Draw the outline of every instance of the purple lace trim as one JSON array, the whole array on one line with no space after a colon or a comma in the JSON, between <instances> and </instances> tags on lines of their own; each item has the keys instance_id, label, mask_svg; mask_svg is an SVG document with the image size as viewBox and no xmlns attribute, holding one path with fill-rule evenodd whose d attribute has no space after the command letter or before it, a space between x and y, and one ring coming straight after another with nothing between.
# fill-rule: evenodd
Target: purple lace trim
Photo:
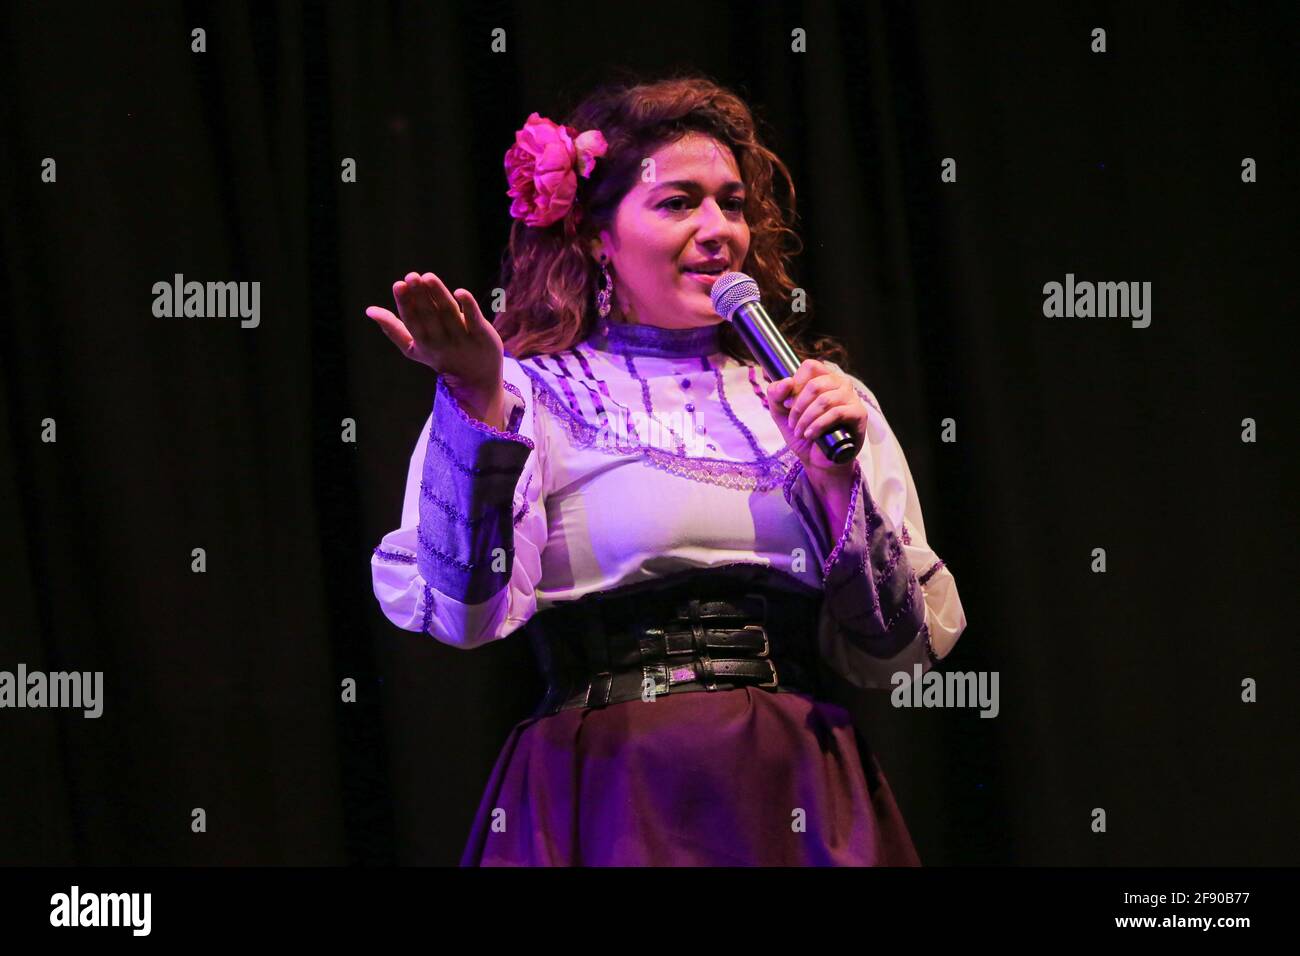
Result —
<instances>
[{"instance_id":1,"label":"purple lace trim","mask_svg":"<svg viewBox=\"0 0 1300 956\"><path fill-rule=\"evenodd\" d=\"M917 577L913 574L909 576L907 592L905 597L900 603L893 616L883 624L883 633L887 634L894 629L906 613L910 612L914 605L917 586ZM881 609L878 592L873 588L870 593L874 603L861 612L840 620L841 624L864 617L873 616L876 611Z\"/></svg>"},{"instance_id":2,"label":"purple lace trim","mask_svg":"<svg viewBox=\"0 0 1300 956\"><path fill-rule=\"evenodd\" d=\"M512 524L517 527L529 511L528 491L534 476L531 472L526 482L522 495L524 502L523 506L519 512L514 515Z\"/></svg>"},{"instance_id":3,"label":"purple lace trim","mask_svg":"<svg viewBox=\"0 0 1300 956\"><path fill-rule=\"evenodd\" d=\"M555 376L570 408L575 416L582 418L580 402L569 381L579 382L587 391L597 419L603 427L609 427L609 414L601 398L602 394L616 410L625 407L614 400L605 381L596 377L586 357L575 348L568 351L576 356L585 378L579 379L572 375L559 353L548 356L534 356L529 360L543 372ZM634 424L629 418L626 425L636 441L640 440ZM544 361L548 357L556 364L557 372L551 372Z\"/></svg>"},{"instance_id":4,"label":"purple lace trim","mask_svg":"<svg viewBox=\"0 0 1300 956\"><path fill-rule=\"evenodd\" d=\"M419 527L417 527L417 538L423 550L430 556L435 558L441 562L456 568L463 572L471 572L482 566L483 562L475 563L462 562L453 556L442 551L432 544ZM508 558L513 561L513 548L506 549Z\"/></svg>"},{"instance_id":5,"label":"purple lace trim","mask_svg":"<svg viewBox=\"0 0 1300 956\"><path fill-rule=\"evenodd\" d=\"M792 491L794 485L804 470L802 461L796 460L785 480L783 486L783 495L788 505L792 502Z\"/></svg>"},{"instance_id":6,"label":"purple lace trim","mask_svg":"<svg viewBox=\"0 0 1300 956\"><path fill-rule=\"evenodd\" d=\"M373 549L373 554L383 560L395 563L406 564L416 564L417 560L416 556L398 552L390 551L377 547Z\"/></svg>"},{"instance_id":7,"label":"purple lace trim","mask_svg":"<svg viewBox=\"0 0 1300 956\"><path fill-rule=\"evenodd\" d=\"M439 496L427 487L426 483L422 480L420 486L422 497L440 509L450 520L470 528L477 528L486 519L493 516L491 510L475 518L471 518L462 512L451 502ZM509 508L508 502L501 507Z\"/></svg>"},{"instance_id":8,"label":"purple lace trim","mask_svg":"<svg viewBox=\"0 0 1300 956\"><path fill-rule=\"evenodd\" d=\"M598 417L602 422L607 421L608 417L600 397L601 394L613 404L617 404L612 397L606 381L597 377L588 359L577 347L568 350L576 359L585 378L583 383L591 395L593 404ZM630 421L629 426L635 436L635 427Z\"/></svg>"},{"instance_id":9,"label":"purple lace trim","mask_svg":"<svg viewBox=\"0 0 1300 956\"><path fill-rule=\"evenodd\" d=\"M756 378L757 366L750 366L748 373L749 380L764 409L771 411L763 389L758 383ZM772 384L764 369L764 377L768 379L768 385Z\"/></svg>"},{"instance_id":10,"label":"purple lace trim","mask_svg":"<svg viewBox=\"0 0 1300 956\"><path fill-rule=\"evenodd\" d=\"M422 624L422 629L424 633L431 633L431 628L434 609L434 591L431 585L427 584L423 588L424 606L424 610Z\"/></svg>"},{"instance_id":11,"label":"purple lace trim","mask_svg":"<svg viewBox=\"0 0 1300 956\"><path fill-rule=\"evenodd\" d=\"M945 567L945 563L941 558L918 578L920 584L925 585L941 568Z\"/></svg>"},{"instance_id":12,"label":"purple lace trim","mask_svg":"<svg viewBox=\"0 0 1300 956\"><path fill-rule=\"evenodd\" d=\"M887 562L880 570L875 573L873 580L878 588L891 578L904 555L897 536L890 535L888 545L889 556ZM885 518L873 501L870 513L866 516L867 532L867 541L869 545L875 533L885 522ZM861 571L865 575L870 561L869 546L863 553L861 565Z\"/></svg>"},{"instance_id":13,"label":"purple lace trim","mask_svg":"<svg viewBox=\"0 0 1300 956\"><path fill-rule=\"evenodd\" d=\"M847 509L845 524L837 541L832 551L823 564L823 584L829 576L830 571L850 539L852 532L858 497L862 484L862 474L859 460L855 459L853 465L853 485ZM868 520L868 530L870 530L870 525Z\"/></svg>"},{"instance_id":14,"label":"purple lace trim","mask_svg":"<svg viewBox=\"0 0 1300 956\"><path fill-rule=\"evenodd\" d=\"M516 474L518 469L509 466L495 467L471 467L460 461L454 449L434 431L431 429L429 441L441 451L442 455L452 467L463 474L471 476L492 475L511 475ZM522 440L529 442L528 447L533 448L532 442L525 437L521 436Z\"/></svg>"},{"instance_id":15,"label":"purple lace trim","mask_svg":"<svg viewBox=\"0 0 1300 956\"><path fill-rule=\"evenodd\" d=\"M455 415L467 426L496 438L522 443L532 450L536 447L531 439L514 431L508 431L496 428L474 418L464 411L447 388L443 377L439 375L437 387L441 396L448 401ZM518 389L507 382L503 382L503 387L522 399L522 395ZM519 417L512 413L511 421L517 428Z\"/></svg>"},{"instance_id":16,"label":"purple lace trim","mask_svg":"<svg viewBox=\"0 0 1300 956\"><path fill-rule=\"evenodd\" d=\"M507 381L503 381L503 388L519 399L521 404L514 406L506 426L506 431L513 434L518 433L525 411L526 400L518 387Z\"/></svg>"},{"instance_id":17,"label":"purple lace trim","mask_svg":"<svg viewBox=\"0 0 1300 956\"><path fill-rule=\"evenodd\" d=\"M723 376L721 366L713 367L719 400L729 418L745 437L756 457L761 458L765 453L754 437L750 430L735 413L726 396ZM705 371L710 368L711 364L706 358L702 360Z\"/></svg>"},{"instance_id":18,"label":"purple lace trim","mask_svg":"<svg viewBox=\"0 0 1300 956\"><path fill-rule=\"evenodd\" d=\"M629 373L641 386L643 404L647 413L648 421L654 422L658 421L654 416L649 384L636 370L632 355L625 352L623 356ZM682 437L673 429L665 423L659 422L674 437L678 456L685 456L685 443ZM702 360L707 364L707 358Z\"/></svg>"},{"instance_id":19,"label":"purple lace trim","mask_svg":"<svg viewBox=\"0 0 1300 956\"><path fill-rule=\"evenodd\" d=\"M823 541L822 536L825 525L824 520L820 521L811 514L807 508L803 497L795 497L793 493L794 486L798 480L804 473L804 465L796 458L783 484L783 496L787 504L797 511L814 542L814 546L820 550L826 550L829 545L829 540Z\"/></svg>"},{"instance_id":20,"label":"purple lace trim","mask_svg":"<svg viewBox=\"0 0 1300 956\"><path fill-rule=\"evenodd\" d=\"M890 534L888 562L877 572L870 568L872 539L875 533L886 520L873 501L865 516L865 541L857 571L836 583L835 590L839 591L856 581L864 580L872 582L868 592L871 604L860 612L849 617L848 621L874 616L881 610L880 593L884 586L894 575L904 555L897 536ZM844 527L834 549L823 564L822 575L824 589L831 586L830 577L834 566L851 540L859 496L864 487L860 463L855 459L853 473L854 483L850 498ZM890 619L884 622L883 632L889 634L914 606L918 581L914 574L909 574L906 595Z\"/></svg>"},{"instance_id":21,"label":"purple lace trim","mask_svg":"<svg viewBox=\"0 0 1300 956\"><path fill-rule=\"evenodd\" d=\"M417 538L424 552L445 564L452 566L464 572L470 572L475 568L475 564L463 562L442 551L432 544L424 533L421 527L417 526Z\"/></svg>"},{"instance_id":22,"label":"purple lace trim","mask_svg":"<svg viewBox=\"0 0 1300 956\"><path fill-rule=\"evenodd\" d=\"M691 479L741 490L766 491L780 484L787 475L790 459L797 460L794 452L787 446L777 453L751 462L684 456L635 441L622 441L614 430L598 428L579 416L556 395L541 373L528 366L522 366L532 381L535 400L555 416L573 445L612 455L643 455L649 464L653 467Z\"/></svg>"},{"instance_id":23,"label":"purple lace trim","mask_svg":"<svg viewBox=\"0 0 1300 956\"><path fill-rule=\"evenodd\" d=\"M564 361L562 356L558 354L553 354L548 356L538 355L530 359L541 371L550 372L546 364L547 358L557 367L553 373L556 377L570 407L576 411L580 408L578 398L570 384L570 380L574 378ZM598 414L603 414L603 408L599 401L599 396L592 392L593 405L598 408ZM592 391L588 385L588 392Z\"/></svg>"},{"instance_id":24,"label":"purple lace trim","mask_svg":"<svg viewBox=\"0 0 1300 956\"><path fill-rule=\"evenodd\" d=\"M888 633L896 627L905 614L910 613L914 605L917 586L915 575L910 575L906 597L900 604L894 616L885 623L885 632Z\"/></svg>"},{"instance_id":25,"label":"purple lace trim","mask_svg":"<svg viewBox=\"0 0 1300 956\"><path fill-rule=\"evenodd\" d=\"M932 640L932 635L927 624L922 624L922 631L924 635L925 650L930 663L933 667L940 664L942 659L938 656L933 647Z\"/></svg>"},{"instance_id":26,"label":"purple lace trim","mask_svg":"<svg viewBox=\"0 0 1300 956\"><path fill-rule=\"evenodd\" d=\"M893 630L904 614L910 612L914 605L917 586L917 581L916 577L913 573L909 578L907 595L903 602L899 605L898 609L894 616L887 622L885 626L886 633Z\"/></svg>"},{"instance_id":27,"label":"purple lace trim","mask_svg":"<svg viewBox=\"0 0 1300 956\"><path fill-rule=\"evenodd\" d=\"M845 523L838 540L823 564L822 571L823 586L827 584L832 569L851 539L859 494L862 487L860 462L854 461L854 476L855 482L850 497ZM865 517L866 527L865 531L867 547L863 549L859 572L863 577L867 576L870 559L870 544L873 534L884 523L884 517L873 502ZM878 589L892 577L904 555L895 538L891 543L888 562L880 569L872 572L871 578ZM786 500L790 503L794 483L803 471L800 461L794 467L786 480L783 490ZM840 583L841 588L854 578L850 578Z\"/></svg>"},{"instance_id":28,"label":"purple lace trim","mask_svg":"<svg viewBox=\"0 0 1300 956\"><path fill-rule=\"evenodd\" d=\"M876 531L884 522L884 516L874 504L865 516L866 526L865 532L867 545L863 550L857 573L865 577L868 573L871 557L870 543ZM889 555L887 563L872 574L872 580L877 589L881 588L894 574L900 561L904 558L904 554L896 536L891 536L889 543ZM852 578L840 582L840 587L846 586Z\"/></svg>"}]
</instances>

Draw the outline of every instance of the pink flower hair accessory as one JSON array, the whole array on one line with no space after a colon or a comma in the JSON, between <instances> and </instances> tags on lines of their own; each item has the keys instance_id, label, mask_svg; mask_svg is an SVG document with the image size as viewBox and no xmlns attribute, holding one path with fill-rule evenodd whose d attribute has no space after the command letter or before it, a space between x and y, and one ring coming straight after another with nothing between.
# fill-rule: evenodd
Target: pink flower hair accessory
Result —
<instances>
[{"instance_id":1,"label":"pink flower hair accessory","mask_svg":"<svg viewBox=\"0 0 1300 956\"><path fill-rule=\"evenodd\" d=\"M535 112L516 133L516 143L505 153L504 166L510 187L507 193L512 199L510 215L534 227L545 227L563 218L573 204L576 196L578 174L589 179L597 158L605 155L608 147L602 132L592 129L579 134L573 127L559 125Z\"/></svg>"}]
</instances>

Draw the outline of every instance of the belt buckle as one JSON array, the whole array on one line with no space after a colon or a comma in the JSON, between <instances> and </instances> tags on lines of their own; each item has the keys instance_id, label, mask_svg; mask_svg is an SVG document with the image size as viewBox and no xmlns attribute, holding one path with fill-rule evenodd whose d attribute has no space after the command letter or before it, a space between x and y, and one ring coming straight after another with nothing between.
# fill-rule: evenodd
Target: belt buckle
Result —
<instances>
[{"instance_id":1,"label":"belt buckle","mask_svg":"<svg viewBox=\"0 0 1300 956\"><path fill-rule=\"evenodd\" d=\"M708 692L718 691L718 684L716 678L712 673L711 660L707 657L697 658L692 662L692 667L697 679Z\"/></svg>"},{"instance_id":2,"label":"belt buckle","mask_svg":"<svg viewBox=\"0 0 1300 956\"><path fill-rule=\"evenodd\" d=\"M756 686L763 688L775 688L779 687L779 675L775 664L769 659L766 660L772 672L772 681L761 683Z\"/></svg>"},{"instance_id":3,"label":"belt buckle","mask_svg":"<svg viewBox=\"0 0 1300 956\"><path fill-rule=\"evenodd\" d=\"M713 692L718 690L718 684L716 678L709 680L702 677L700 679L702 684L707 691ZM697 668L697 673L706 670L702 665ZM707 669L711 671L711 667Z\"/></svg>"},{"instance_id":4,"label":"belt buckle","mask_svg":"<svg viewBox=\"0 0 1300 956\"><path fill-rule=\"evenodd\" d=\"M642 666L642 693L644 693L646 679L653 681L654 687L654 695L657 696L670 693L671 687L670 675L671 669L668 665L656 664Z\"/></svg>"},{"instance_id":5,"label":"belt buckle","mask_svg":"<svg viewBox=\"0 0 1300 956\"><path fill-rule=\"evenodd\" d=\"M749 624L743 626L741 630L756 630L762 635L763 641L763 647L761 651L757 652L756 656L765 659L770 657L771 648L770 644L770 640L764 626L760 625Z\"/></svg>"}]
</instances>

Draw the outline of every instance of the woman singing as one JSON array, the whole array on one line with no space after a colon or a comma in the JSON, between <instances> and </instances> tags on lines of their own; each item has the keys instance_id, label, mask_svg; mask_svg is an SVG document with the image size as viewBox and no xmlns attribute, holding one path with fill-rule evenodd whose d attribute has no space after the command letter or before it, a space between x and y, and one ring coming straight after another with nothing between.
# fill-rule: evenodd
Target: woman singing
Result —
<instances>
[{"instance_id":1,"label":"woman singing","mask_svg":"<svg viewBox=\"0 0 1300 956\"><path fill-rule=\"evenodd\" d=\"M785 164L759 141L750 110L736 95L704 79L688 78L596 91L560 126L533 113L505 157L514 222L503 267L504 299L494 325L465 289L452 295L434 273L410 274L393 286L398 314L374 306L366 312L407 357L438 372L432 410L411 458L401 527L384 536L372 559L374 591L388 620L460 648L472 648L519 633L529 639L549 689L536 712L513 729L490 776L462 865L918 865L919 859L884 776L844 709L823 699L826 666L860 687L887 688L894 672L927 669L949 652L966 625L954 578L927 543L920 505L904 454L869 388L831 359L843 350L785 332L802 363L793 378L771 381L711 305L710 286L723 271L752 275L775 316L792 300L789 263L795 191ZM814 442L835 425L857 440L856 457L835 466ZM787 211L774 195L777 175L788 191Z\"/></svg>"}]
</instances>

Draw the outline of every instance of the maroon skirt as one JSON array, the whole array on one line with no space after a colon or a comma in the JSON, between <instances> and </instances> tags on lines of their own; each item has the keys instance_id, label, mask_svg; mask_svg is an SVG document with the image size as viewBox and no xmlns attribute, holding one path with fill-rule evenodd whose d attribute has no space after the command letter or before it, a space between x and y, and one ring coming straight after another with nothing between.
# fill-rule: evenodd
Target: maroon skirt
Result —
<instances>
[{"instance_id":1,"label":"maroon skirt","mask_svg":"<svg viewBox=\"0 0 1300 956\"><path fill-rule=\"evenodd\" d=\"M638 700L596 708L578 708L522 721L512 729L490 777L460 864L464 866L879 866L920 866L920 861L882 770L842 707L795 692L774 693L751 686L657 696L651 703Z\"/></svg>"}]
</instances>

